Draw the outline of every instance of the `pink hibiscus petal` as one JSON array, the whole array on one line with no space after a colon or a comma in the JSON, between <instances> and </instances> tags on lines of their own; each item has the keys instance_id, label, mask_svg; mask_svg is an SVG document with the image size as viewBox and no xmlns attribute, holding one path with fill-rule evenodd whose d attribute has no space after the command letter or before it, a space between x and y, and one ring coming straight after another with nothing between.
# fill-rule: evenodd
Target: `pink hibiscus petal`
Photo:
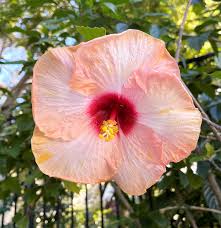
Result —
<instances>
[{"instance_id":1,"label":"pink hibiscus petal","mask_svg":"<svg viewBox=\"0 0 221 228\"><path fill-rule=\"evenodd\" d=\"M138 123L132 133L126 136L122 134L121 135L123 161L114 178L116 182L124 192L133 195L139 195L144 194L147 188L148 188L158 181L162 175L165 171L165 167L161 161L162 145L161 141L150 128L146 127Z\"/></svg>"},{"instance_id":2,"label":"pink hibiscus petal","mask_svg":"<svg viewBox=\"0 0 221 228\"><path fill-rule=\"evenodd\" d=\"M163 146L162 160L166 164L172 161L177 162L187 157L196 146L199 136L202 119L201 115L198 109L196 109L190 96L184 87L179 77L175 77L166 73L163 74L158 72L144 72L141 70L137 70L125 86L123 94L133 101L136 105L138 116L138 122L151 128L158 136L162 140Z\"/></svg>"},{"instance_id":3,"label":"pink hibiscus petal","mask_svg":"<svg viewBox=\"0 0 221 228\"><path fill-rule=\"evenodd\" d=\"M88 127L89 121L86 115L86 106L91 99L85 97L78 93L77 93L70 88L69 84L74 68L73 52L76 51L77 47L73 48L64 48L59 48L49 49L44 55L40 57L35 66L34 71L32 87L32 100L34 120L39 129L44 132L46 136L54 138L61 138L66 140L71 139L76 137Z\"/></svg>"},{"instance_id":4,"label":"pink hibiscus petal","mask_svg":"<svg viewBox=\"0 0 221 228\"><path fill-rule=\"evenodd\" d=\"M47 137L41 132L36 127L32 140L32 150L34 154L36 162L43 173L44 173L50 176L68 180L71 181L81 183L88 183L92 184L97 183L111 179L116 172L122 160L121 152L120 152L117 139L110 142L106 142L102 140L98 140L97 136L90 130L86 131L77 138L70 141L64 141L56 139L52 139Z\"/></svg>"},{"instance_id":5,"label":"pink hibiscus petal","mask_svg":"<svg viewBox=\"0 0 221 228\"><path fill-rule=\"evenodd\" d=\"M85 94L96 94L105 91L120 93L122 86L134 70L140 68L146 61L146 70L157 70L160 72L168 71L175 75L179 75L179 70L175 61L168 52L165 47L164 42L146 34L146 33L136 30L128 30L122 33L105 36L85 43L75 52L76 69L70 82L73 89Z\"/></svg>"}]
</instances>

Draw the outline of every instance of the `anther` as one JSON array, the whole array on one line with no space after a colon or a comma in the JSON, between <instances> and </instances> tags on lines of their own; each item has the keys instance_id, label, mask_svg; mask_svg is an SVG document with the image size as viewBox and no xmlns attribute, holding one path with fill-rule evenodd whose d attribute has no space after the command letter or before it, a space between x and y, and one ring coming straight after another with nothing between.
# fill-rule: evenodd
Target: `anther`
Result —
<instances>
[{"instance_id":1,"label":"anther","mask_svg":"<svg viewBox=\"0 0 221 228\"><path fill-rule=\"evenodd\" d=\"M105 140L107 142L112 141L110 140L114 139L117 134L119 130L117 122L114 120L111 119L107 120L103 121L103 122L100 128L99 138Z\"/></svg>"}]
</instances>

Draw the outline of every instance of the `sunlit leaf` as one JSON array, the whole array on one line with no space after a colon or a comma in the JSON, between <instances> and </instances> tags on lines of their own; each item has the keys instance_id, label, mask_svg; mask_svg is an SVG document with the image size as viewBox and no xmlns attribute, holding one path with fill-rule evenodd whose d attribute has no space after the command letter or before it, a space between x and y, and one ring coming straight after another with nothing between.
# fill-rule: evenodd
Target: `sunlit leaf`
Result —
<instances>
[{"instance_id":1,"label":"sunlit leaf","mask_svg":"<svg viewBox=\"0 0 221 228\"><path fill-rule=\"evenodd\" d=\"M216 71L210 74L211 77L215 77L216 78L221 79L221 70L217 71Z\"/></svg>"},{"instance_id":2,"label":"sunlit leaf","mask_svg":"<svg viewBox=\"0 0 221 228\"><path fill-rule=\"evenodd\" d=\"M63 181L65 188L69 190L68 191L75 193L77 193L77 195L80 191L80 188L76 183L67 181Z\"/></svg>"},{"instance_id":3,"label":"sunlit leaf","mask_svg":"<svg viewBox=\"0 0 221 228\"><path fill-rule=\"evenodd\" d=\"M98 37L103 36L107 33L106 32L105 28L101 27L97 28L99 27L95 27L91 28L93 27L76 26L77 33L78 32L79 32L83 38L84 41L87 41Z\"/></svg>"}]
</instances>

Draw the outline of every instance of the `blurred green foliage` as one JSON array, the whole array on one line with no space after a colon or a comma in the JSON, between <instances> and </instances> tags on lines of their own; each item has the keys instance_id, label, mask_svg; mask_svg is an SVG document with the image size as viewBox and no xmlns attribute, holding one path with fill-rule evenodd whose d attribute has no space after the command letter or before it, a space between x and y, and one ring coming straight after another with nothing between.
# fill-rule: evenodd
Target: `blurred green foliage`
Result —
<instances>
[{"instance_id":1,"label":"blurred green foliage","mask_svg":"<svg viewBox=\"0 0 221 228\"><path fill-rule=\"evenodd\" d=\"M0 59L0 66L7 64L22 64L21 74L23 74L25 79L31 78L33 65L38 57L50 47L71 45L107 34L120 32L130 28L141 30L165 41L167 47L171 54L175 55L179 27L186 4L185 0L162 0L158 1L146 0L39 0L2 0L0 6L0 39L4 40L6 46L19 46L24 47L27 53L27 60L23 59L13 62L8 62L4 58ZM43 225L42 209L46 210L47 227L54 227L58 219L53 209L61 205L63 213L60 219L60 227L70 227L70 201L67 201L73 192L79 192L79 186L73 183L63 182L43 175L36 166L30 147L30 141L34 126L31 109L30 82L25 82L13 89L0 88L0 95L8 98L1 109L0 118L0 199L2 203L0 209L2 214L11 208L14 202L20 202L14 221L17 227L24 227L33 225L33 208L35 212L35 216L40 218L39 224ZM212 172L221 188L221 152L220 145L208 126L204 122L197 148L187 159L176 164L171 164L159 183L150 188L144 196L132 198L125 195L135 211L131 216L127 216L126 209L121 205L121 219L117 221L111 209L107 211L105 227L116 227L120 220L122 227L133 227L135 218L139 219L143 227L153 228L184 227L191 227L186 211L182 209L168 210L164 214L160 213L160 209L173 206L193 205L221 210L216 194L208 181L208 174ZM217 0L193 0L185 26L180 61L180 68L183 79L194 95L214 122L221 123L221 38L221 2ZM221 215L198 211L190 211L198 227L221 227ZM100 222L99 211L93 211L90 217L90 227L99 227ZM84 210L75 212L77 227L82 227L84 223ZM21 102L16 98L22 98Z\"/></svg>"}]
</instances>

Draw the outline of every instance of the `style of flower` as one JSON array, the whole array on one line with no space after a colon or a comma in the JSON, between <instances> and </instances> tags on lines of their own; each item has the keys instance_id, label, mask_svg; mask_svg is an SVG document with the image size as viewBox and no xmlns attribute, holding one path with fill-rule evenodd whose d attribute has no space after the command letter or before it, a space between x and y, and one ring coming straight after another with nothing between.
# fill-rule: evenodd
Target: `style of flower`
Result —
<instances>
[{"instance_id":1,"label":"style of flower","mask_svg":"<svg viewBox=\"0 0 221 228\"><path fill-rule=\"evenodd\" d=\"M178 65L166 49L164 42L137 30L128 30L122 33L104 36L73 47L62 47L50 49L38 60L34 68L32 92L33 115L36 126L32 140L32 149L37 163L42 172L50 176L80 183L88 183L92 184L110 180L114 180L124 192L134 195L141 195L151 186L158 181L164 172L167 164L171 162L177 162L187 157L195 148L199 135L202 118L199 111L195 108L192 100L181 80Z\"/></svg>"}]
</instances>

